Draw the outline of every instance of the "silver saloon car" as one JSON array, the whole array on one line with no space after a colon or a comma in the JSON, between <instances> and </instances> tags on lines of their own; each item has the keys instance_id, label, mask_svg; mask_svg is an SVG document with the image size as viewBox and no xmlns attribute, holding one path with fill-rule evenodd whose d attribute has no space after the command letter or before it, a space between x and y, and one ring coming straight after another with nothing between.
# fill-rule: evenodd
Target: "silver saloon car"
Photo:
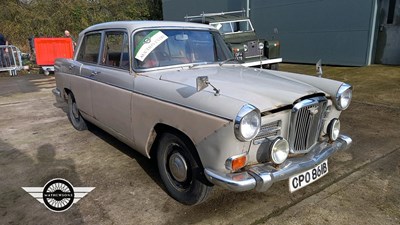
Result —
<instances>
[{"instance_id":1,"label":"silver saloon car","mask_svg":"<svg viewBox=\"0 0 400 225\"><path fill-rule=\"evenodd\" d=\"M80 34L74 59L57 59L55 66L56 87L53 91L58 101L65 101L68 105L67 117L75 129L84 130L89 122L103 129L145 156L156 160L161 178L169 195L183 204L193 205L206 200L214 184L235 191L265 191L275 182L287 180L290 193L303 188L327 174L329 157L337 151L348 148L353 140L341 133L339 115L349 106L352 95L352 86L342 82L311 76L275 71L243 67L237 62L216 28L202 24L160 21L122 21L98 24L85 29Z\"/></svg>"}]
</instances>

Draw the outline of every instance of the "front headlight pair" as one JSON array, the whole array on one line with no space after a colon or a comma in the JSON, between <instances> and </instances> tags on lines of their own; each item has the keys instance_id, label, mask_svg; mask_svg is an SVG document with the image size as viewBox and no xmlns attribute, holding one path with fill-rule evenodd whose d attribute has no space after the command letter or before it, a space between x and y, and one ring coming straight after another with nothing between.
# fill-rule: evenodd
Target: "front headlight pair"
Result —
<instances>
[{"instance_id":1,"label":"front headlight pair","mask_svg":"<svg viewBox=\"0 0 400 225\"><path fill-rule=\"evenodd\" d=\"M350 104L352 96L352 86L348 84L345 83L341 85L336 95L336 108L339 110L343 110L347 109Z\"/></svg>"},{"instance_id":2,"label":"front headlight pair","mask_svg":"<svg viewBox=\"0 0 400 225\"><path fill-rule=\"evenodd\" d=\"M242 107L236 117L234 127L234 132L236 136L237 139L241 141L249 141L256 137L260 130L261 122L261 118L260 111L255 107L253 105L247 104Z\"/></svg>"},{"instance_id":3,"label":"front headlight pair","mask_svg":"<svg viewBox=\"0 0 400 225\"><path fill-rule=\"evenodd\" d=\"M259 50L263 50L264 48L264 43L263 42L259 42L258 47ZM248 50L248 47L245 43L243 46L244 53L245 52L249 51Z\"/></svg>"}]
</instances>

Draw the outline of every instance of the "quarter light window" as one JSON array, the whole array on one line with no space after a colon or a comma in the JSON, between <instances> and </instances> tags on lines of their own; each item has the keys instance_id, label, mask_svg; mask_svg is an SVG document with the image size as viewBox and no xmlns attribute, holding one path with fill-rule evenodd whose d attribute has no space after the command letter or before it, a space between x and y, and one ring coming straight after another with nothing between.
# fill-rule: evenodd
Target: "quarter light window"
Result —
<instances>
[{"instance_id":1,"label":"quarter light window","mask_svg":"<svg viewBox=\"0 0 400 225\"><path fill-rule=\"evenodd\" d=\"M100 47L101 39L101 35L100 33L96 33L94 34L90 34L84 37L84 39L80 48L79 53L76 60L84 62L92 63L96 64L98 62Z\"/></svg>"}]
</instances>

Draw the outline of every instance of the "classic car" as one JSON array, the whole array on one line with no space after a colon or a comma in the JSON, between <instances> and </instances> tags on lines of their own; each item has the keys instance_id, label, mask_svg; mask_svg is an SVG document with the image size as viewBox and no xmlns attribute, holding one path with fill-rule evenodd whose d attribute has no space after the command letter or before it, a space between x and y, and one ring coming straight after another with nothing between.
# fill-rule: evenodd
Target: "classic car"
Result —
<instances>
[{"instance_id":1,"label":"classic car","mask_svg":"<svg viewBox=\"0 0 400 225\"><path fill-rule=\"evenodd\" d=\"M145 156L156 160L161 178L169 195L181 203L189 205L198 204L206 199L214 184L236 192L249 190L266 191L273 183L283 180L289 180L289 190L293 192L317 180L328 173L328 158L336 151L345 149L352 143L351 138L340 133L339 114L349 106L352 95L352 86L342 82L307 75L245 67L237 62L217 29L209 25L181 22L155 21L126 21L104 23L91 26L80 33L76 52L73 59L57 59L55 65L56 87L53 91L58 101L68 104L67 116L75 130L85 130L89 122L103 129Z\"/></svg>"},{"instance_id":2,"label":"classic car","mask_svg":"<svg viewBox=\"0 0 400 225\"><path fill-rule=\"evenodd\" d=\"M208 24L217 28L222 35L225 41L233 53L236 59L245 66L259 67L261 66L266 69L278 70L279 64L283 60L280 56L280 42L277 40L266 40L258 37L250 20L246 15L246 10L236 11L216 13L203 13L197 16L186 16L184 21Z\"/></svg>"}]
</instances>

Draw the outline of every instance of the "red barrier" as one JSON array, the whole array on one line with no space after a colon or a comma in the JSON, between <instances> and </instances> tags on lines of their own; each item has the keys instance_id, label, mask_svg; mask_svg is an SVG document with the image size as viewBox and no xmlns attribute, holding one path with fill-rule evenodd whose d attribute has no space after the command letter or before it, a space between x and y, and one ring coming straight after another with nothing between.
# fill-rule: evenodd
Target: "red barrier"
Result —
<instances>
[{"instance_id":1,"label":"red barrier","mask_svg":"<svg viewBox=\"0 0 400 225\"><path fill-rule=\"evenodd\" d=\"M71 38L34 38L34 44L36 56L36 61L37 65L42 66L50 66L54 65L56 58L73 58L73 47Z\"/></svg>"}]
</instances>

